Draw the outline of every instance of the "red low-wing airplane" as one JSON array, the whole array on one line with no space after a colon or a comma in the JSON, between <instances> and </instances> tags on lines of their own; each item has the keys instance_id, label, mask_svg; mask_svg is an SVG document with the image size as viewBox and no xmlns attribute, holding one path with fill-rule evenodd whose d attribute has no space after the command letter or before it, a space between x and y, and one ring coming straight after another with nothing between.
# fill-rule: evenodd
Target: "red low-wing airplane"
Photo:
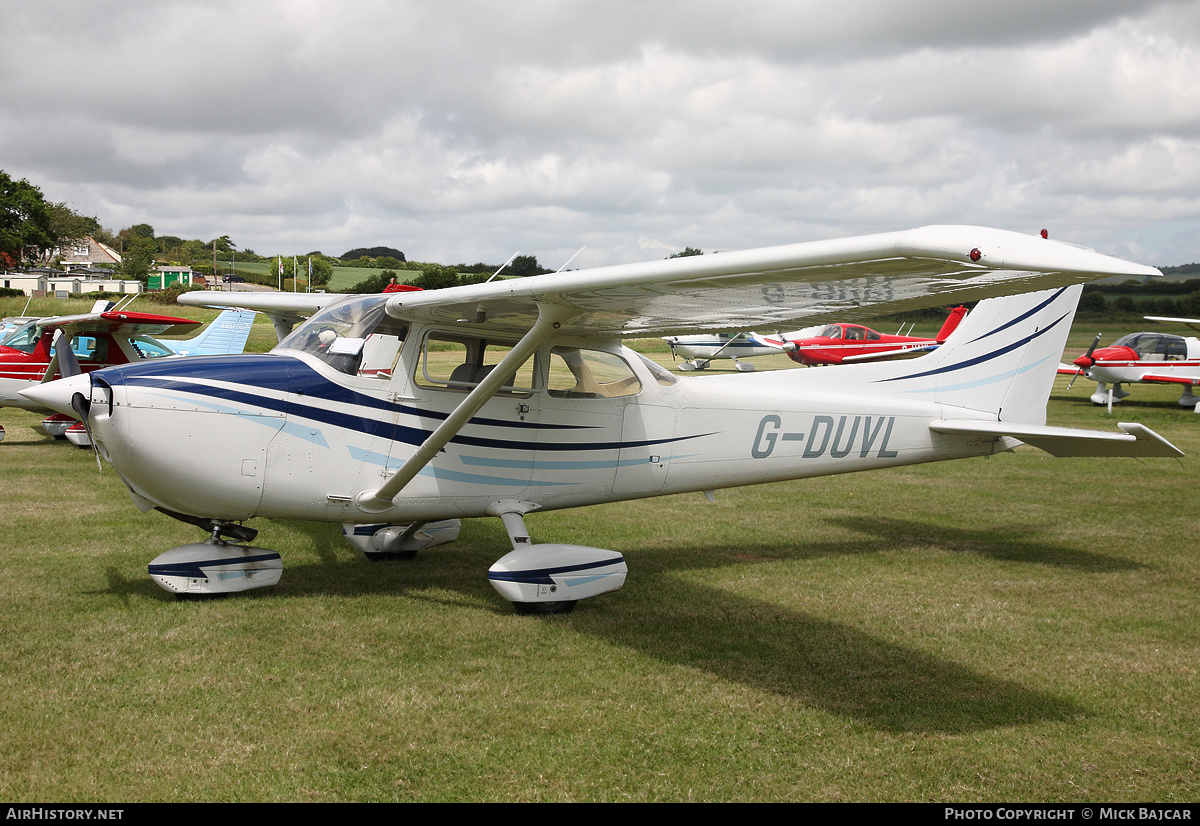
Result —
<instances>
[{"instance_id":1,"label":"red low-wing airplane","mask_svg":"<svg viewBox=\"0 0 1200 826\"><path fill-rule=\"evenodd\" d=\"M1060 365L1058 373L1076 376L1083 374L1098 384L1090 399L1094 404L1111 406L1129 395L1120 385L1127 383L1177 384L1182 386L1182 393L1178 402L1180 406L1196 408L1200 399L1191 389L1200 383L1200 339L1156 332L1140 332L1126 335L1106 347L1097 347L1100 336L1096 337L1088 351L1073 361L1074 367ZM1200 319L1146 316L1146 320L1181 323L1200 331Z\"/></svg>"},{"instance_id":2,"label":"red low-wing airplane","mask_svg":"<svg viewBox=\"0 0 1200 826\"><path fill-rule=\"evenodd\" d=\"M828 325L816 336L792 339L787 336L753 336L754 340L784 350L793 361L810 366L842 364L881 359L930 351L943 343L958 326L967 311L964 306L953 309L935 338L883 334L862 325L841 323Z\"/></svg>"},{"instance_id":3,"label":"red low-wing airplane","mask_svg":"<svg viewBox=\"0 0 1200 826\"><path fill-rule=\"evenodd\" d=\"M21 395L20 391L38 383L62 377L58 366L65 350L71 352L83 372L154 358L175 355L173 351L150 336L180 334L201 326L202 322L169 316L125 311L108 311L75 315L32 319L0 341L0 407L16 407L31 410L45 409ZM69 417L64 417L63 430L71 423Z\"/></svg>"}]
</instances>

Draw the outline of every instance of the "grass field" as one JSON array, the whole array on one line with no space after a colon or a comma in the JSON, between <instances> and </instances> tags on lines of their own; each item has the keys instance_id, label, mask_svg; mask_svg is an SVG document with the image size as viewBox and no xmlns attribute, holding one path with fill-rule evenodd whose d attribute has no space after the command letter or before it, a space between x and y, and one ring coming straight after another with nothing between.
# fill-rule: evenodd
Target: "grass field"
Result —
<instances>
[{"instance_id":1,"label":"grass field","mask_svg":"<svg viewBox=\"0 0 1200 826\"><path fill-rule=\"evenodd\" d=\"M624 590L586 602L564 617L519 617L486 583L486 568L509 548L499 520L466 520L460 540L401 563L370 563L344 543L336 526L256 519L259 545L280 551L287 566L279 587L212 602L179 603L149 580L145 565L170 546L200 539L199 530L133 507L111 467L98 474L92 455L42 435L37 414L0 410L8 435L0 447L3 598L0 610L0 799L12 801L1195 801L1200 793L1197 672L1200 571L1194 546L1200 418L1175 406L1176 390L1137 386L1112 417L1088 403L1084 380L1067 393L1063 377L1049 402L1050 423L1113 430L1117 420L1145 422L1190 454L1186 460L1065 460L1027 448L995 457L722 491L713 505L697 494L529 516L536 540L606 546L626 554L631 576ZM1081 353L1097 329L1078 325L1066 354ZM641 348L670 363L657 341ZM772 356L759 369L789 364Z\"/></svg>"}]
</instances>

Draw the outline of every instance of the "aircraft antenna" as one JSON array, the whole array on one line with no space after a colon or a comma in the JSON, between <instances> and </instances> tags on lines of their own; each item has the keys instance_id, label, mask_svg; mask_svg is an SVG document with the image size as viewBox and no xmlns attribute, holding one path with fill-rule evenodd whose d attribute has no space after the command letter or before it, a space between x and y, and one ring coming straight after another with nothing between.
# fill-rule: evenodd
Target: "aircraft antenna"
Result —
<instances>
[{"instance_id":1,"label":"aircraft antenna","mask_svg":"<svg viewBox=\"0 0 1200 826\"><path fill-rule=\"evenodd\" d=\"M585 249L586 249L586 245L584 245L555 272L560 273Z\"/></svg>"},{"instance_id":2,"label":"aircraft antenna","mask_svg":"<svg viewBox=\"0 0 1200 826\"><path fill-rule=\"evenodd\" d=\"M490 282L499 275L499 273L511 264L520 253L519 249L498 269L489 278L485 283Z\"/></svg>"}]
</instances>

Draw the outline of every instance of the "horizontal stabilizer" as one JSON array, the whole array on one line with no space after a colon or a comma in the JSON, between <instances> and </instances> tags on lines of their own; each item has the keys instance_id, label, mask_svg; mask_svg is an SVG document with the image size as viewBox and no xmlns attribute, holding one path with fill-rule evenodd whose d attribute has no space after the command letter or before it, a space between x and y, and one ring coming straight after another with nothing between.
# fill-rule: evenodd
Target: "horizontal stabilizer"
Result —
<instances>
[{"instance_id":1,"label":"horizontal stabilizer","mask_svg":"<svg viewBox=\"0 0 1200 826\"><path fill-rule=\"evenodd\" d=\"M934 432L950 434L968 434L984 436L1011 437L1043 450L1057 457L1115 457L1178 458L1185 455L1173 445L1145 426L1137 423L1118 423L1119 428L1125 433L1114 433L1040 425L972 420L939 420L931 423L929 428Z\"/></svg>"}]
</instances>

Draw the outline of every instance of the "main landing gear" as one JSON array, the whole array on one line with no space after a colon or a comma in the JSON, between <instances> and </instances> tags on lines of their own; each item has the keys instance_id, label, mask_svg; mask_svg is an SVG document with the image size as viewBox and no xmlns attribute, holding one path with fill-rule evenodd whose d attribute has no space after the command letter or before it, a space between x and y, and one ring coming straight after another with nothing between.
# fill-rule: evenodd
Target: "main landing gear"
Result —
<instances>
[{"instance_id":1,"label":"main landing gear","mask_svg":"<svg viewBox=\"0 0 1200 826\"><path fill-rule=\"evenodd\" d=\"M492 586L522 614L558 614L570 612L578 601L622 588L628 569L621 553L600 548L554 543L533 544L523 518L538 505L517 501L501 501L489 507L488 514L501 518L513 549L491 566L487 575ZM157 557L147 568L153 580L161 587L183 599L209 598L278 584L283 570L279 553L247 544L257 536L257 531L237 523L193 517L165 511L170 515L210 531L206 541L179 546ZM453 519L402 525L345 523L342 530L347 540L372 561L412 559L418 551L456 540L460 531L460 520Z\"/></svg>"}]
</instances>

